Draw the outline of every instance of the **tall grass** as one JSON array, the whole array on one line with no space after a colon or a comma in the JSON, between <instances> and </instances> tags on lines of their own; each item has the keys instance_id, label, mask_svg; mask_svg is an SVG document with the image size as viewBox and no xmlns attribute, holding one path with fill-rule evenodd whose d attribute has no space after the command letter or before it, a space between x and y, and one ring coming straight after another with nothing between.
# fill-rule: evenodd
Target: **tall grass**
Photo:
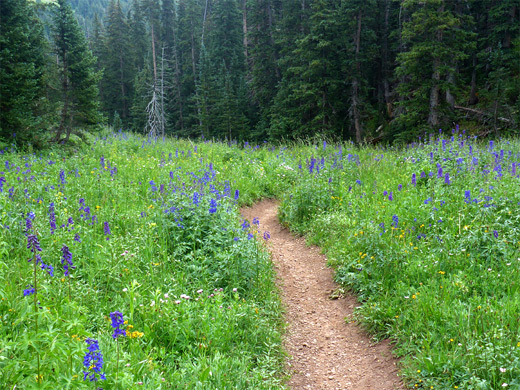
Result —
<instances>
[{"instance_id":1,"label":"tall grass","mask_svg":"<svg viewBox=\"0 0 520 390\"><path fill-rule=\"evenodd\" d=\"M253 178L238 161L252 158L237 148L219 144L192 144L186 141L158 140L153 142L120 132L106 136L75 152L54 151L39 155L3 152L0 158L0 230L0 389L41 389L125 389L282 388L282 366L280 304L268 255L260 241L263 233L243 222L238 213L238 206L265 194L267 182ZM31 253L27 246L28 236L37 237L41 252ZM110 318L116 312L123 313L123 324L117 317ZM258 151L253 158L260 159L268 151Z\"/></svg>"},{"instance_id":2,"label":"tall grass","mask_svg":"<svg viewBox=\"0 0 520 390\"><path fill-rule=\"evenodd\" d=\"M391 338L395 344L395 353L401 357L402 373L413 388L442 389L487 389L520 388L520 340L519 335L520 269L520 143L517 139L480 142L455 131L449 135L431 136L405 148L354 148L348 145L304 150L306 160L301 169L301 179L292 191L285 196L281 209L281 218L295 229L308 235L311 241L323 247L336 271L336 279L356 293L362 303L355 316L377 338Z\"/></svg>"}]
</instances>

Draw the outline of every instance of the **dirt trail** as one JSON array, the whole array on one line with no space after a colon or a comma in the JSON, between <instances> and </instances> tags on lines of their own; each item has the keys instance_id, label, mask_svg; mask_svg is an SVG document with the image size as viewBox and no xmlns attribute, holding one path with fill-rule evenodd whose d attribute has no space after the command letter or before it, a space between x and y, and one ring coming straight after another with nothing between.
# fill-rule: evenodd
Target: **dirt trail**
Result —
<instances>
[{"instance_id":1,"label":"dirt trail","mask_svg":"<svg viewBox=\"0 0 520 390\"><path fill-rule=\"evenodd\" d=\"M286 229L280 225L276 216L278 205L274 200L266 200L242 210L242 215L250 221L255 217L259 218L261 231L269 231L271 236L269 244L282 293L283 302L286 309L286 320L288 324L288 330L285 341L285 348L289 355L288 368L291 378L288 384L291 389L336 390L391 390L404 388L397 375L396 360L391 356L389 344L385 343L374 344L366 334L357 325L345 322L345 317L351 315L356 304L355 298L351 296L334 300L329 299L329 294L338 287L333 281L332 270L326 267L326 260L317 247L307 247L304 239L295 237Z\"/></svg>"}]
</instances>

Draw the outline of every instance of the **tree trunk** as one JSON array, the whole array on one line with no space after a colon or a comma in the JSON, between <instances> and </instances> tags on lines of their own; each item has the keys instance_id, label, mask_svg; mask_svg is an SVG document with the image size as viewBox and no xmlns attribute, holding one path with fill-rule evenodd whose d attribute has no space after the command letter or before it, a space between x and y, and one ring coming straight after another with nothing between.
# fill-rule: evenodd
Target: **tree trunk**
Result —
<instances>
[{"instance_id":1,"label":"tree trunk","mask_svg":"<svg viewBox=\"0 0 520 390\"><path fill-rule=\"evenodd\" d=\"M474 105L478 103L477 88L477 69L476 71L477 63L477 58L476 54L473 54L472 63L471 87L469 101L469 105Z\"/></svg>"},{"instance_id":2,"label":"tree trunk","mask_svg":"<svg viewBox=\"0 0 520 390\"><path fill-rule=\"evenodd\" d=\"M439 58L435 57L433 61L433 72L432 76L433 84L430 93L430 99L428 120L428 124L433 127L437 127L439 124L439 115L440 93L440 81L441 77L440 70L441 63ZM442 31L438 31L436 38L438 42L442 42ZM438 11L443 13L444 9L444 5L441 5Z\"/></svg>"},{"instance_id":3,"label":"tree trunk","mask_svg":"<svg viewBox=\"0 0 520 390\"><path fill-rule=\"evenodd\" d=\"M182 103L181 89L181 79L179 63L178 57L177 46L177 41L175 31L176 30L172 27L173 38L173 42L174 46L172 51L173 53L173 58L175 65L175 74L176 94L177 102L179 110L179 124L182 132L184 129L183 102Z\"/></svg>"},{"instance_id":4,"label":"tree trunk","mask_svg":"<svg viewBox=\"0 0 520 390\"><path fill-rule=\"evenodd\" d=\"M153 23L151 23L151 29L152 49L153 62L154 80L154 86L157 80L157 72L156 59L155 46L154 27Z\"/></svg>"},{"instance_id":5,"label":"tree trunk","mask_svg":"<svg viewBox=\"0 0 520 390\"><path fill-rule=\"evenodd\" d=\"M359 10L357 17L357 27L354 39L355 49L355 61L356 73L352 80L352 107L356 141L357 143L361 143L362 139L362 135L363 131L361 122L360 103L359 79L361 66L359 61L360 43L361 38L362 16L361 10Z\"/></svg>"},{"instance_id":6,"label":"tree trunk","mask_svg":"<svg viewBox=\"0 0 520 390\"><path fill-rule=\"evenodd\" d=\"M430 103L428 119L428 124L433 127L438 126L439 122L439 115L438 110L440 93L439 83L440 85L440 72L439 70L440 62L438 58L435 57L433 67L433 76L432 74L433 83L430 94Z\"/></svg>"},{"instance_id":7,"label":"tree trunk","mask_svg":"<svg viewBox=\"0 0 520 390\"><path fill-rule=\"evenodd\" d=\"M454 109L455 103L455 96L451 93L451 89L449 87L446 91L446 101L452 109ZM447 80L450 85L455 86L455 72L457 72L457 68L456 67L454 71L449 73Z\"/></svg>"},{"instance_id":8,"label":"tree trunk","mask_svg":"<svg viewBox=\"0 0 520 390\"><path fill-rule=\"evenodd\" d=\"M382 58L382 80L384 97L385 105L386 103L387 114L389 118L392 118L392 106L390 86L388 67L388 59L389 55L388 40L389 22L390 4L390 0L386 0L385 3L384 26L383 33Z\"/></svg>"},{"instance_id":9,"label":"tree trunk","mask_svg":"<svg viewBox=\"0 0 520 390\"><path fill-rule=\"evenodd\" d=\"M248 39L247 35L248 31L247 26L247 4L246 0L242 0L243 16L243 41L245 60L246 64L248 64Z\"/></svg>"},{"instance_id":10,"label":"tree trunk","mask_svg":"<svg viewBox=\"0 0 520 390\"><path fill-rule=\"evenodd\" d=\"M63 64L63 74L64 76L62 82L62 95L63 107L62 107L60 123L55 136L54 139L55 142L60 142L61 136L66 127L71 127L67 125L69 117L69 111L70 99L68 91L69 91L68 69L67 61L65 60ZM66 54L63 54L63 58L67 59L66 58Z\"/></svg>"},{"instance_id":11,"label":"tree trunk","mask_svg":"<svg viewBox=\"0 0 520 390\"><path fill-rule=\"evenodd\" d=\"M120 86L121 90L122 106L121 118L125 119L126 118L127 108L127 103L126 90L124 82L123 57L121 52L120 55Z\"/></svg>"}]
</instances>

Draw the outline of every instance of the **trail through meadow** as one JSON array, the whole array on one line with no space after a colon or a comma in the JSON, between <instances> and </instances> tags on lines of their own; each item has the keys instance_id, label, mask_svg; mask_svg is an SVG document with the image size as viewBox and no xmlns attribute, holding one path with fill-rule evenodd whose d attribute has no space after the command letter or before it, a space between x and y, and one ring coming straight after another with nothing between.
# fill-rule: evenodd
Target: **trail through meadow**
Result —
<instances>
[{"instance_id":1,"label":"trail through meadow","mask_svg":"<svg viewBox=\"0 0 520 390\"><path fill-rule=\"evenodd\" d=\"M326 267L326 258L320 252L318 247L307 247L304 238L294 236L278 222L277 216L278 202L271 200L264 200L251 207L242 209L242 215L251 221L256 217L260 219L260 231L270 231L271 238L268 243L271 252L285 309L285 320L289 327L283 344L289 355L287 370L291 376L288 384L291 389L356 390L391 390L404 388L397 375L396 360L392 357L388 343L374 344L363 330L353 323L346 323L345 318L351 315L357 303L354 297L350 296L331 300L330 295L337 287L333 280L332 270Z\"/></svg>"}]
</instances>

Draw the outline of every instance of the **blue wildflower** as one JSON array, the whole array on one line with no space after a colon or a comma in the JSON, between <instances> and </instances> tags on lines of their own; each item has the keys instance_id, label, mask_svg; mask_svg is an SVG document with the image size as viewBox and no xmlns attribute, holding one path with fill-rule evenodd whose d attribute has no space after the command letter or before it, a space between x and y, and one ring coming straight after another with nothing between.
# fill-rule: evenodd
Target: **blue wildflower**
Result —
<instances>
[{"instance_id":1,"label":"blue wildflower","mask_svg":"<svg viewBox=\"0 0 520 390\"><path fill-rule=\"evenodd\" d=\"M105 237L106 235L106 240L109 240L109 235L111 235L110 226L109 228L109 224L106 220L103 225L104 231Z\"/></svg>"},{"instance_id":2,"label":"blue wildflower","mask_svg":"<svg viewBox=\"0 0 520 390\"><path fill-rule=\"evenodd\" d=\"M451 184L449 173L446 173L445 176L445 184L449 185L450 184Z\"/></svg>"},{"instance_id":3,"label":"blue wildflower","mask_svg":"<svg viewBox=\"0 0 520 390\"><path fill-rule=\"evenodd\" d=\"M50 203L49 208L49 222L50 226L51 234L53 234L57 227L56 226L56 219L55 214L54 203Z\"/></svg>"},{"instance_id":4,"label":"blue wildflower","mask_svg":"<svg viewBox=\"0 0 520 390\"><path fill-rule=\"evenodd\" d=\"M269 232L267 231L265 231L263 235L264 240L266 240L266 241L270 239L271 237Z\"/></svg>"},{"instance_id":5,"label":"blue wildflower","mask_svg":"<svg viewBox=\"0 0 520 390\"><path fill-rule=\"evenodd\" d=\"M393 215L392 220L393 221L391 225L395 228L399 227L398 226L399 220L397 215Z\"/></svg>"},{"instance_id":6,"label":"blue wildflower","mask_svg":"<svg viewBox=\"0 0 520 390\"><path fill-rule=\"evenodd\" d=\"M471 194L470 190L466 190L465 193L465 201L467 204L471 203Z\"/></svg>"},{"instance_id":7,"label":"blue wildflower","mask_svg":"<svg viewBox=\"0 0 520 390\"><path fill-rule=\"evenodd\" d=\"M254 220L252 221L253 225L259 226L260 222L258 218L256 217L252 219Z\"/></svg>"},{"instance_id":8,"label":"blue wildflower","mask_svg":"<svg viewBox=\"0 0 520 390\"><path fill-rule=\"evenodd\" d=\"M74 269L76 268L73 264L72 259L72 254L69 249L65 244L61 249L63 255L61 261L62 266L63 264L64 270L64 274L67 278L70 274L69 268Z\"/></svg>"},{"instance_id":9,"label":"blue wildflower","mask_svg":"<svg viewBox=\"0 0 520 390\"><path fill-rule=\"evenodd\" d=\"M389 201L393 201L393 192L390 192L388 196Z\"/></svg>"},{"instance_id":10,"label":"blue wildflower","mask_svg":"<svg viewBox=\"0 0 520 390\"><path fill-rule=\"evenodd\" d=\"M87 380L87 377L91 383L98 380L105 380L106 378L105 374L101 372L103 364L103 357L100 351L98 341L94 339L88 338L84 341L88 344L87 348L89 352L85 355L83 363L86 368L86 371L82 371L84 375L83 380Z\"/></svg>"},{"instance_id":11,"label":"blue wildflower","mask_svg":"<svg viewBox=\"0 0 520 390\"><path fill-rule=\"evenodd\" d=\"M36 291L33 285L26 285L27 288L23 290L23 295L24 297L27 296L34 294Z\"/></svg>"},{"instance_id":12,"label":"blue wildflower","mask_svg":"<svg viewBox=\"0 0 520 390\"><path fill-rule=\"evenodd\" d=\"M115 340L116 339L120 336L126 336L126 332L125 330L120 328L124 323L123 313L116 311L109 314L112 321L111 326L113 327L114 331L114 332L112 336Z\"/></svg>"},{"instance_id":13,"label":"blue wildflower","mask_svg":"<svg viewBox=\"0 0 520 390\"><path fill-rule=\"evenodd\" d=\"M193 196L192 201L195 206L198 206L200 203L200 194L198 192L194 192Z\"/></svg>"},{"instance_id":14,"label":"blue wildflower","mask_svg":"<svg viewBox=\"0 0 520 390\"><path fill-rule=\"evenodd\" d=\"M65 175L65 174L64 170L60 170L59 177L61 184L64 185L66 184Z\"/></svg>"},{"instance_id":15,"label":"blue wildflower","mask_svg":"<svg viewBox=\"0 0 520 390\"><path fill-rule=\"evenodd\" d=\"M498 231L496 229L495 231L494 229L493 234L496 239L498 239L499 235Z\"/></svg>"},{"instance_id":16,"label":"blue wildflower","mask_svg":"<svg viewBox=\"0 0 520 390\"><path fill-rule=\"evenodd\" d=\"M74 241L77 242L81 243L81 239L79 233L76 233L74 237Z\"/></svg>"},{"instance_id":17,"label":"blue wildflower","mask_svg":"<svg viewBox=\"0 0 520 390\"><path fill-rule=\"evenodd\" d=\"M27 249L30 249L32 253L41 252L42 250L39 243L37 236L33 234L29 234L27 238L28 242L27 245Z\"/></svg>"},{"instance_id":18,"label":"blue wildflower","mask_svg":"<svg viewBox=\"0 0 520 390\"><path fill-rule=\"evenodd\" d=\"M234 200L237 201L239 198L239 191L238 188L235 192L234 196Z\"/></svg>"},{"instance_id":19,"label":"blue wildflower","mask_svg":"<svg viewBox=\"0 0 520 390\"><path fill-rule=\"evenodd\" d=\"M212 198L210 201L210 205L209 212L211 214L215 213L217 210L217 204L216 200Z\"/></svg>"}]
</instances>

